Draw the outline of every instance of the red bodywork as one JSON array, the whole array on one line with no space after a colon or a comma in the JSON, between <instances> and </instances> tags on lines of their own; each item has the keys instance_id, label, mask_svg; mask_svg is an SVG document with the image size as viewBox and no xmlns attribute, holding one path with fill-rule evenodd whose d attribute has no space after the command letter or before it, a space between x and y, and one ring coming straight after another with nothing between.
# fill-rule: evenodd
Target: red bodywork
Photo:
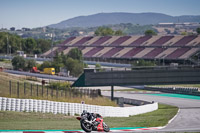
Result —
<instances>
[{"instance_id":1,"label":"red bodywork","mask_svg":"<svg viewBox=\"0 0 200 133\"><path fill-rule=\"evenodd\" d=\"M98 117L97 116L96 121L100 123L97 127L97 131L104 131L103 126L103 118L102 117ZM79 117L76 117L76 119L80 121L81 119L80 115Z\"/></svg>"},{"instance_id":2,"label":"red bodywork","mask_svg":"<svg viewBox=\"0 0 200 133\"><path fill-rule=\"evenodd\" d=\"M76 119L80 121L81 119L80 115L79 117L76 117Z\"/></svg>"},{"instance_id":3,"label":"red bodywork","mask_svg":"<svg viewBox=\"0 0 200 133\"><path fill-rule=\"evenodd\" d=\"M95 120L101 123L97 126L97 131L103 131L104 130L103 127L103 118L101 117L100 119L99 117Z\"/></svg>"}]
</instances>

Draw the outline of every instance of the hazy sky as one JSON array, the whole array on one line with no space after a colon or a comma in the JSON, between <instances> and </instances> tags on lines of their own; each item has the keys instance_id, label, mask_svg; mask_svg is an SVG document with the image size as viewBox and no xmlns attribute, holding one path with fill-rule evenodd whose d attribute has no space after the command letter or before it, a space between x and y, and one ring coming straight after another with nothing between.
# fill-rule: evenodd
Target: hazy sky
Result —
<instances>
[{"instance_id":1,"label":"hazy sky","mask_svg":"<svg viewBox=\"0 0 200 133\"><path fill-rule=\"evenodd\" d=\"M185 15L200 15L200 0L0 0L0 28L4 27L5 28L15 27L18 28L27 27L31 28L45 26L51 24L57 23L64 20L75 17L83 15L89 15L104 12L104 13L111 12L125 12L134 13L149 12L153 12L162 13L174 16Z\"/></svg>"}]
</instances>

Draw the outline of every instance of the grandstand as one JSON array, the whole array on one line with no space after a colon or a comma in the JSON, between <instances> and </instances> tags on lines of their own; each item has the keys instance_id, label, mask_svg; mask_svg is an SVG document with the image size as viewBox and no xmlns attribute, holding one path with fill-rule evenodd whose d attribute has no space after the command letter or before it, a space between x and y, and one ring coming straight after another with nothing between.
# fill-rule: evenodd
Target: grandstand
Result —
<instances>
[{"instance_id":1,"label":"grandstand","mask_svg":"<svg viewBox=\"0 0 200 133\"><path fill-rule=\"evenodd\" d=\"M127 60L142 59L153 60L157 59L174 60L188 60L192 56L199 52L200 48L200 36L183 36L178 35L174 36L104 36L100 37L100 36L75 37L71 37L67 39L62 43L58 45L52 49L53 52L50 50L41 55L44 57L50 57L56 53L54 52L62 52L62 51L66 54L73 48L78 47L82 52L85 59L93 58L104 59L129 59Z\"/></svg>"}]
</instances>

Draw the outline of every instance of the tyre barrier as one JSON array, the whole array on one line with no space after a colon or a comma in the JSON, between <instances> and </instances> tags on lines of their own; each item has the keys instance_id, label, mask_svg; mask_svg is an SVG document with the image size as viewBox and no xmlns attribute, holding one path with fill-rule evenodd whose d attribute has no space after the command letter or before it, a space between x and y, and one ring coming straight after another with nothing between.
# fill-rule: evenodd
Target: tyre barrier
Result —
<instances>
[{"instance_id":1,"label":"tyre barrier","mask_svg":"<svg viewBox=\"0 0 200 133\"><path fill-rule=\"evenodd\" d=\"M102 106L84 104L74 103L61 102L57 102L45 100L25 99L20 99L10 98L0 97L0 111L7 111L26 112L37 112L46 113L61 114L72 115L72 116L81 114L83 110L87 110L89 112L98 113L105 117L128 117L131 115L135 115L150 112L158 109L158 103L152 103L144 105L138 106L126 107L122 107Z\"/></svg>"}]
</instances>

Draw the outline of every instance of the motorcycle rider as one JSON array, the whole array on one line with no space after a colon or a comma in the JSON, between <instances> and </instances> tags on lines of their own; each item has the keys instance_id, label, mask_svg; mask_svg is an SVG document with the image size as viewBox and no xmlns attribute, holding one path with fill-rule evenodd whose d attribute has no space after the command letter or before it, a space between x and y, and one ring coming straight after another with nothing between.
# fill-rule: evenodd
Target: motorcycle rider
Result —
<instances>
[{"instance_id":1,"label":"motorcycle rider","mask_svg":"<svg viewBox=\"0 0 200 133\"><path fill-rule=\"evenodd\" d=\"M85 110L83 110L83 114L82 112L81 116L85 114L87 114L87 119L90 121L95 121L93 120L97 118L98 117L102 117L100 115L96 113L92 113L88 112Z\"/></svg>"}]
</instances>

